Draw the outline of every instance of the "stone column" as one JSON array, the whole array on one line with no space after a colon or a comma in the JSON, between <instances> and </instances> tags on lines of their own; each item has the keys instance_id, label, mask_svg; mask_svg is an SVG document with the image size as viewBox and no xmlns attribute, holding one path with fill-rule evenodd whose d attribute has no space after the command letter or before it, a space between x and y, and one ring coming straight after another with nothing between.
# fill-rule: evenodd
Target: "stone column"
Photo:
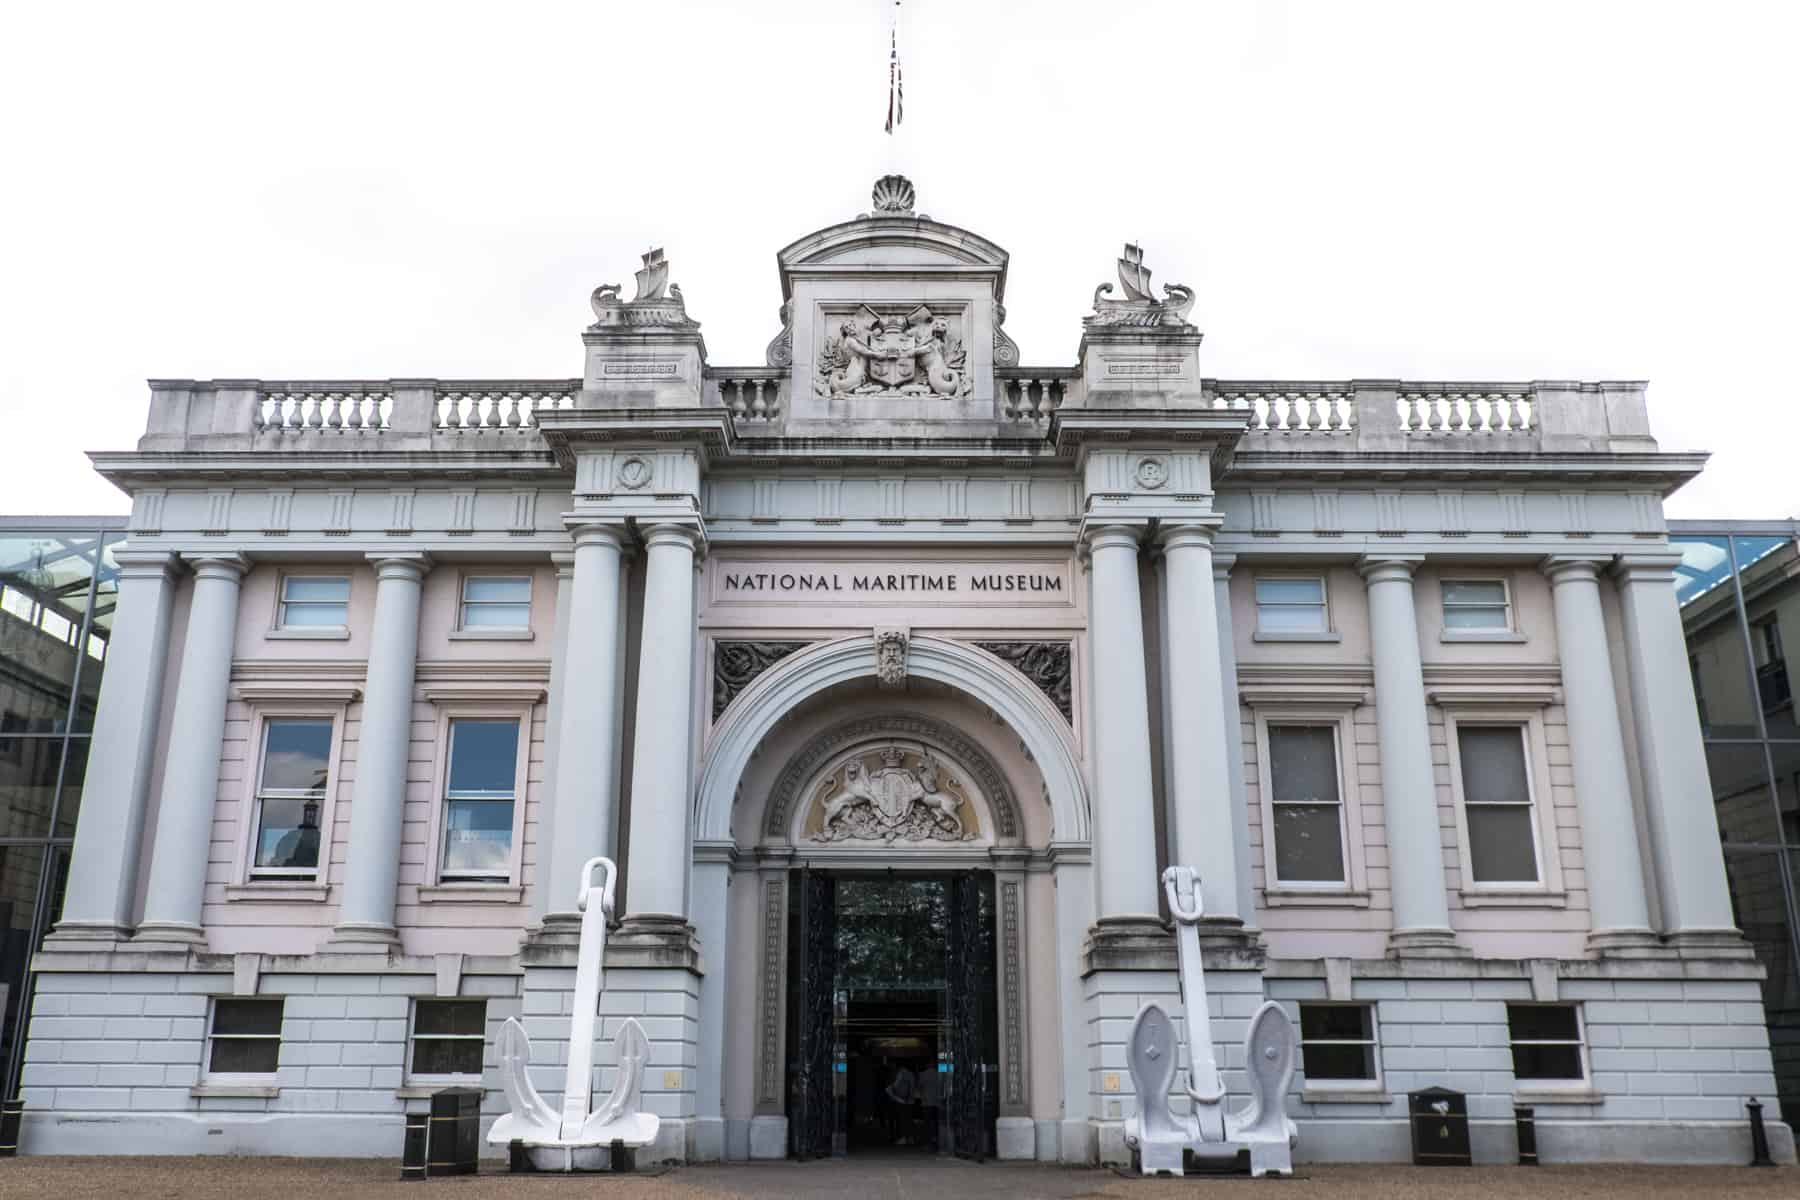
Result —
<instances>
[{"instance_id":1,"label":"stone column","mask_svg":"<svg viewBox=\"0 0 1800 1200\"><path fill-rule=\"evenodd\" d=\"M1244 815L1233 809L1212 549L1213 527L1201 524L1174 525L1160 536L1165 562L1165 602L1168 674L1164 698L1169 710L1170 762L1167 803L1177 861L1201 871L1204 915L1210 931L1242 931L1244 913L1240 910L1236 852L1232 832Z\"/></svg>"},{"instance_id":2,"label":"stone column","mask_svg":"<svg viewBox=\"0 0 1800 1200\"><path fill-rule=\"evenodd\" d=\"M690 737L694 636L694 572L703 534L691 525L657 524L644 531L647 559L632 772L626 926L621 935L641 934L681 941L692 939L686 916L692 769Z\"/></svg>"},{"instance_id":3,"label":"stone column","mask_svg":"<svg viewBox=\"0 0 1800 1200\"><path fill-rule=\"evenodd\" d=\"M575 556L573 552L556 552L550 556L557 570L557 589L546 719L545 776L547 800L539 806L536 834L536 858L529 899L531 923L542 923L550 896L550 862L555 846L555 792L557 787L559 753L562 742L560 728L563 709L563 695L569 672L567 650L573 605Z\"/></svg>"},{"instance_id":4,"label":"stone column","mask_svg":"<svg viewBox=\"0 0 1800 1200\"><path fill-rule=\"evenodd\" d=\"M1137 557L1140 529L1122 524L1094 528L1085 535L1090 555L1090 656L1093 677L1094 775L1093 849L1098 922L1091 940L1096 951L1103 942L1147 936L1166 942L1158 916L1159 896L1150 755L1145 649Z\"/></svg>"},{"instance_id":5,"label":"stone column","mask_svg":"<svg viewBox=\"0 0 1800 1200\"><path fill-rule=\"evenodd\" d=\"M195 574L177 692L164 763L145 914L137 935L140 940L185 942L203 945L202 909L214 811L217 797L223 736L242 576L250 564L241 554L192 557Z\"/></svg>"},{"instance_id":6,"label":"stone column","mask_svg":"<svg viewBox=\"0 0 1800 1200\"><path fill-rule=\"evenodd\" d=\"M348 856L338 921L329 944L334 949L383 949L398 944L395 913L412 717L422 581L432 564L425 553L367 555L376 570L377 586L359 728L352 801Z\"/></svg>"},{"instance_id":7,"label":"stone column","mask_svg":"<svg viewBox=\"0 0 1800 1200\"><path fill-rule=\"evenodd\" d=\"M1462 953L1449 923L1442 837L1426 709L1412 576L1423 555L1384 555L1364 557L1358 567L1367 584L1381 771L1394 925L1389 944L1398 956L1448 956Z\"/></svg>"},{"instance_id":8,"label":"stone column","mask_svg":"<svg viewBox=\"0 0 1800 1200\"><path fill-rule=\"evenodd\" d=\"M1230 573L1236 562L1236 555L1213 550L1214 602L1221 676L1221 706L1225 729L1226 760L1232 817L1231 827L1238 886L1238 912L1248 929L1255 926L1255 907L1249 825L1237 666L1230 586Z\"/></svg>"},{"instance_id":9,"label":"stone column","mask_svg":"<svg viewBox=\"0 0 1800 1200\"><path fill-rule=\"evenodd\" d=\"M173 553L116 551L118 595L92 734L92 744L104 750L89 757L62 915L52 939L122 939L128 935L134 903L144 821L154 765L155 745L166 669L178 560Z\"/></svg>"},{"instance_id":10,"label":"stone column","mask_svg":"<svg viewBox=\"0 0 1800 1200\"><path fill-rule=\"evenodd\" d=\"M582 524L572 530L574 545L567 640L558 669L562 679L557 729L557 753L550 808L554 838L540 854L540 869L547 877L545 931L576 940L581 916L575 907L584 862L596 855L614 856L617 744L614 734L620 667L617 639L623 536L617 525Z\"/></svg>"},{"instance_id":11,"label":"stone column","mask_svg":"<svg viewBox=\"0 0 1800 1200\"><path fill-rule=\"evenodd\" d=\"M1666 936L1677 950L1748 953L1735 926L1683 631L1674 588L1673 569L1680 557L1673 554L1622 555L1616 568L1637 745Z\"/></svg>"},{"instance_id":12,"label":"stone column","mask_svg":"<svg viewBox=\"0 0 1800 1200\"><path fill-rule=\"evenodd\" d=\"M1588 946L1599 953L1627 953L1656 947L1657 939L1650 929L1645 885L1618 706L1598 585L1599 562L1590 558L1555 556L1546 560L1542 568L1551 581L1569 737L1573 780L1581 816L1583 856L1592 914Z\"/></svg>"}]
</instances>

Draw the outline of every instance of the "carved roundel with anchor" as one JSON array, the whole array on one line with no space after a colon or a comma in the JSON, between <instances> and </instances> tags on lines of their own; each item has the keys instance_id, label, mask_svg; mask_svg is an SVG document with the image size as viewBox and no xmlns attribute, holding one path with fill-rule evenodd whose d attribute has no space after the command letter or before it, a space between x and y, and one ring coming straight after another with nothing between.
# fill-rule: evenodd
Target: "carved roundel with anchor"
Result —
<instances>
[{"instance_id":1,"label":"carved roundel with anchor","mask_svg":"<svg viewBox=\"0 0 1800 1200\"><path fill-rule=\"evenodd\" d=\"M652 469L650 463L643 457L634 455L622 459L618 464L615 477L619 486L629 490L638 490L648 485L652 477Z\"/></svg>"}]
</instances>

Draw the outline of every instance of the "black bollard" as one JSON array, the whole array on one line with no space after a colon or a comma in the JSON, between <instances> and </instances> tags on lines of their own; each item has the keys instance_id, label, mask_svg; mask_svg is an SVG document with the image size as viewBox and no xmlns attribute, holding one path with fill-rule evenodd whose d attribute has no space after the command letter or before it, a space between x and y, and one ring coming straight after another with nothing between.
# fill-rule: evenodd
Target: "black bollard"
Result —
<instances>
[{"instance_id":1,"label":"black bollard","mask_svg":"<svg viewBox=\"0 0 1800 1200\"><path fill-rule=\"evenodd\" d=\"M1519 1165L1539 1165L1535 1131L1535 1117L1534 1108L1529 1106L1515 1106L1515 1116Z\"/></svg>"},{"instance_id":2,"label":"black bollard","mask_svg":"<svg viewBox=\"0 0 1800 1200\"><path fill-rule=\"evenodd\" d=\"M13 1157L17 1155L24 1104L21 1097L14 1097L0 1103L0 1157Z\"/></svg>"},{"instance_id":3,"label":"black bollard","mask_svg":"<svg viewBox=\"0 0 1800 1200\"><path fill-rule=\"evenodd\" d=\"M1751 1167L1771 1167L1775 1165L1772 1159L1766 1130L1763 1117L1763 1105L1753 1097L1747 1101L1753 1154Z\"/></svg>"},{"instance_id":4,"label":"black bollard","mask_svg":"<svg viewBox=\"0 0 1800 1200\"><path fill-rule=\"evenodd\" d=\"M630 1173L635 1171L635 1149L626 1147L622 1140L613 1140L609 1147L608 1170L615 1173Z\"/></svg>"},{"instance_id":5,"label":"black bollard","mask_svg":"<svg viewBox=\"0 0 1800 1200\"><path fill-rule=\"evenodd\" d=\"M405 1116L405 1127L402 1164L400 1176L403 1181L422 1181L426 1179L428 1114L408 1112Z\"/></svg>"},{"instance_id":6,"label":"black bollard","mask_svg":"<svg viewBox=\"0 0 1800 1200\"><path fill-rule=\"evenodd\" d=\"M509 1169L510 1173L531 1173L534 1169L529 1152L522 1139L514 1139L508 1142Z\"/></svg>"}]
</instances>

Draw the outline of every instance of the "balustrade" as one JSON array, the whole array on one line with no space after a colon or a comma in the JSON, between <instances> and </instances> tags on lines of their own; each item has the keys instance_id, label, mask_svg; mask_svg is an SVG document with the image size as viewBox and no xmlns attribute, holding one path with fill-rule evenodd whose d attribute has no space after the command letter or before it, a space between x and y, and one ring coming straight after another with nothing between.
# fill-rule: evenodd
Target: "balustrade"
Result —
<instances>
[{"instance_id":1,"label":"balustrade","mask_svg":"<svg viewBox=\"0 0 1800 1200\"><path fill-rule=\"evenodd\" d=\"M1457 390L1401 389L1397 399L1400 427L1410 433L1454 435L1508 434L1530 432L1536 425L1535 401L1528 388L1518 390Z\"/></svg>"},{"instance_id":2,"label":"balustrade","mask_svg":"<svg viewBox=\"0 0 1800 1200\"><path fill-rule=\"evenodd\" d=\"M783 411L782 388L785 372L779 369L743 368L726 368L708 374L716 384L721 405L730 412L736 424L766 425L779 421Z\"/></svg>"},{"instance_id":3,"label":"balustrade","mask_svg":"<svg viewBox=\"0 0 1800 1200\"><path fill-rule=\"evenodd\" d=\"M1252 432L1349 434L1357 424L1354 395L1348 385L1303 387L1220 383L1212 393L1212 407L1249 413L1247 429Z\"/></svg>"},{"instance_id":4,"label":"balustrade","mask_svg":"<svg viewBox=\"0 0 1800 1200\"><path fill-rule=\"evenodd\" d=\"M256 432L276 435L325 432L356 433L387 428L392 402L390 391L357 384L311 388L305 385L290 385L279 388L266 388L257 394L252 411L252 427Z\"/></svg>"},{"instance_id":5,"label":"balustrade","mask_svg":"<svg viewBox=\"0 0 1800 1200\"><path fill-rule=\"evenodd\" d=\"M486 433L515 431L536 426L536 413L543 410L574 407L580 387L579 381L557 381L548 383L517 383L501 384L457 383L440 385L435 401L436 428L449 431Z\"/></svg>"},{"instance_id":6,"label":"balustrade","mask_svg":"<svg viewBox=\"0 0 1800 1200\"><path fill-rule=\"evenodd\" d=\"M1066 402L1069 380L1065 373L1057 373L1054 368L1023 368L996 374L996 390L1004 419L1037 423L1046 421Z\"/></svg>"}]
</instances>

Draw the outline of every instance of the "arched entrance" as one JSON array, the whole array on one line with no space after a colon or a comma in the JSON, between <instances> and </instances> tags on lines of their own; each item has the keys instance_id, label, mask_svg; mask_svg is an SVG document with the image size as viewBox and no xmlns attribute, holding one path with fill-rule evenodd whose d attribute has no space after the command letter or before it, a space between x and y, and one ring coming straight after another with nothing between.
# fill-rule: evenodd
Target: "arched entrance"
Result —
<instances>
[{"instance_id":1,"label":"arched entrance","mask_svg":"<svg viewBox=\"0 0 1800 1200\"><path fill-rule=\"evenodd\" d=\"M905 691L877 691L875 640L866 636L819 644L782 662L737 697L709 738L697 798L693 909L704 946L736 938L728 972L711 966L701 988L700 1118L707 1119L709 1094L718 1096L728 1151L770 1158L843 1149L873 1130L865 1070L886 1043L939 1076L917 1090L942 1108L936 1133L915 1123L900 1139L1004 1157L1056 1156L1060 1094L1084 1094L1080 1058L1056 1054L1061 1029L1078 1027L1080 941L1093 915L1086 854L1087 804L1070 723L1022 674L975 647L929 636L911 639ZM930 935L896 939L882 906L897 904L932 914ZM906 978L883 980L876 969L898 946L913 949ZM874 920L877 937L852 928ZM947 1085L961 1066L961 1090Z\"/></svg>"}]
</instances>

